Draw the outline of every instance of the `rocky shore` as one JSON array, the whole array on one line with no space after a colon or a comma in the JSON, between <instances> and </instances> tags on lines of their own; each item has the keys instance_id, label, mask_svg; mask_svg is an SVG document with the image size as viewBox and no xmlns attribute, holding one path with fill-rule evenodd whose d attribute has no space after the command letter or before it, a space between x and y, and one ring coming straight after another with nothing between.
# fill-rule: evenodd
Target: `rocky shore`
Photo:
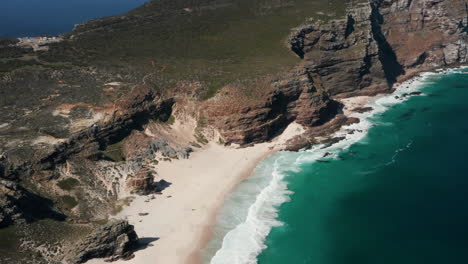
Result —
<instances>
[{"instance_id":1,"label":"rocky shore","mask_svg":"<svg viewBox=\"0 0 468 264\"><path fill-rule=\"evenodd\" d=\"M0 40L0 85L0 210L0 228L30 224L47 219L79 225L97 226L130 202L129 196L157 194L170 185L158 173L158 163L187 159L210 142L245 147L272 140L294 122L305 128L305 132L290 139L282 149L298 150L326 140L334 142L326 137L343 125L360 121L346 117L341 99L358 96L371 96L392 91L393 85L424 71L466 64L468 59L468 7L463 0L372 0L368 1L349 1L345 16L326 20L314 19L292 31L287 44L300 60L292 69L259 77L246 86L234 82L223 85L209 100L198 94L205 89L202 81L170 76L167 69L152 58L142 66L131 58L124 62L109 55L105 60L116 64L101 65L94 63L92 49L82 43L96 38L96 32L119 35L132 23L150 25L159 14L150 14L157 3L152 2L129 14L85 23L64 38L63 42L51 44L48 51L36 51L19 47L11 40ZM130 256L126 243L135 244L136 236L132 234L126 238L104 239L90 236L86 244L102 240L104 244L119 245L120 249L106 249L105 257ZM44 262L62 261L64 254L50 258L43 257ZM185 6L177 1L173 4L176 11ZM191 12L177 12L181 16L191 16ZM130 230L127 223L119 230ZM73 55L65 56L71 49L76 51Z\"/></svg>"}]
</instances>

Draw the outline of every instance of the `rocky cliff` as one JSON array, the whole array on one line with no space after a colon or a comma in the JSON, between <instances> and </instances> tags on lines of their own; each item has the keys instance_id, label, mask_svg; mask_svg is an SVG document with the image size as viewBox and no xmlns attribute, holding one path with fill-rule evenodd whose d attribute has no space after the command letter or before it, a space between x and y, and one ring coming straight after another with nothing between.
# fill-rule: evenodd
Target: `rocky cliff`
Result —
<instances>
[{"instance_id":1,"label":"rocky cliff","mask_svg":"<svg viewBox=\"0 0 468 264\"><path fill-rule=\"evenodd\" d=\"M207 0L188 9L184 1L154 1L126 15L102 19L83 24L65 38L64 42L55 44L47 51L36 52L17 48L14 41L0 41L1 58L0 84L0 227L47 218L62 220L68 217L80 223L101 220L122 204L119 199L131 193L146 194L159 191L171 184L157 178L157 159L187 158L192 150L204 144L208 137L223 143L245 145L267 141L279 134L294 121L308 128L306 134L294 142L294 150L312 144L347 122L354 122L343 115L339 101L343 97L391 92L394 85L420 72L468 63L468 4L462 0L388 0L348 1L345 9L341 1L325 15L312 15L320 6L306 6L312 17L305 24L292 30L286 46L268 46L278 40L262 31L264 27L252 29L253 35L265 37L254 41L242 34L233 39L230 29L238 25L245 34L246 26L237 24L224 27L205 21L217 21L219 14L235 14L247 7L234 0L223 6L215 1ZM271 18L290 5L264 5L266 1L254 1L248 13L266 25L279 22ZM173 21L185 21L192 31L173 38L167 30L178 30ZM252 44L261 43L268 52L264 54ZM171 127L174 122L183 127L183 133ZM296 4L312 2L296 0Z\"/></svg>"},{"instance_id":2,"label":"rocky cliff","mask_svg":"<svg viewBox=\"0 0 468 264\"><path fill-rule=\"evenodd\" d=\"M58 188L54 185L59 181L66 180L76 174L81 186L79 193L88 192L94 190L103 196L100 200L82 197L90 203L102 204L92 211L88 205L79 210L83 212L90 211L86 215L94 215L103 208L110 207L111 201L117 197L115 188L96 185L100 180L98 176L100 167L92 162L97 159L113 159L105 155L108 146L120 141L136 129L140 129L150 120L167 119L171 113L172 99L162 100L153 91L146 89L134 88L131 93L113 102L108 102L101 103L97 106L87 102L77 101L82 98L74 98L73 102L68 99L67 103L60 103L67 94L64 84L60 93L55 94L58 100L47 101L51 104L44 106L34 104L30 105L32 114L11 117L3 115L2 120L8 125L3 129L0 139L2 150L2 157L0 161L0 177L6 180L20 182L30 190L20 188L14 189L15 195L8 195L8 192L0 192L2 204L8 204L25 196L35 195L39 194L48 197L69 195L68 187ZM0 214L5 221L0 221L0 226L8 219L17 219L11 215L10 210L1 210ZM16 215L30 214L27 212L20 212L22 207L17 207ZM18 108L22 105L14 103L11 108ZM62 209L70 206L64 202ZM10 110L8 104L5 109Z\"/></svg>"},{"instance_id":3,"label":"rocky cliff","mask_svg":"<svg viewBox=\"0 0 468 264\"><path fill-rule=\"evenodd\" d=\"M467 63L468 42L467 31L467 3L462 0L409 1L403 0L372 0L368 2L353 1L349 3L346 17L325 22L317 21L294 30L289 40L290 49L302 59L302 63L289 73L271 80L266 80L260 85L268 89L257 89L265 92L256 94L257 98L264 99L253 101L228 91L221 92L209 102L208 115L213 117L213 123L220 128L224 137L230 142L242 144L267 140L286 127L290 122L295 121L308 127L320 126L340 112L340 104L333 99L359 95L371 95L390 92L396 83L411 77L418 72ZM256 85L251 86L256 89Z\"/></svg>"},{"instance_id":4,"label":"rocky cliff","mask_svg":"<svg viewBox=\"0 0 468 264\"><path fill-rule=\"evenodd\" d=\"M106 258L106 261L113 261L121 258L126 259L131 258L133 254L133 250L138 246L138 237L134 230L134 227L126 221L113 221L96 229L90 234L75 244L66 254L65 263L74 264L84 263L93 258Z\"/></svg>"},{"instance_id":5,"label":"rocky cliff","mask_svg":"<svg viewBox=\"0 0 468 264\"><path fill-rule=\"evenodd\" d=\"M416 72L465 63L467 59L467 10L465 1L391 1L375 0L368 3L352 4L348 10L347 19L335 20L325 24L319 22L302 27L291 38L291 49L304 59L305 68L310 72L318 75L326 89L333 96L337 95L368 94L388 91L397 82L412 75Z\"/></svg>"}]
</instances>

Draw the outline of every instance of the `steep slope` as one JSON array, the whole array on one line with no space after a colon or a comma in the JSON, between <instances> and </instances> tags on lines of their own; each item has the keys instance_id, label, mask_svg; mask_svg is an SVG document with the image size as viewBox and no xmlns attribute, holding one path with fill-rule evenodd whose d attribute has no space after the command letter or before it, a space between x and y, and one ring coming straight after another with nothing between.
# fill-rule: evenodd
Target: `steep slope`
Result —
<instances>
[{"instance_id":1,"label":"steep slope","mask_svg":"<svg viewBox=\"0 0 468 264\"><path fill-rule=\"evenodd\" d=\"M232 0L218 1L202 0L188 7L185 1L153 1L125 15L95 20L79 26L60 43L50 46L49 51L37 52L17 48L14 41L0 41L0 105L3 114L0 119L0 226L49 218L63 220L66 216L80 223L102 220L119 205L116 200L132 192L143 193L159 190L154 171L155 159L187 158L193 147L202 145L209 133L214 141L244 145L266 141L279 134L294 120L310 129L297 143L296 149L318 141L318 135L325 135L347 122L356 122L343 116L339 99L357 95L372 95L391 92L395 84L423 71L466 64L468 51L468 6L464 0L392 0L350 1L345 4L339 1L236 1ZM170 122L189 115L187 140L182 142L171 138ZM293 30L285 47L286 29L301 23L309 16L308 23ZM230 18L228 23L221 23L226 17Z\"/></svg>"},{"instance_id":2,"label":"steep slope","mask_svg":"<svg viewBox=\"0 0 468 264\"><path fill-rule=\"evenodd\" d=\"M21 183L25 191L48 197L57 207L68 215L83 220L98 220L106 217L119 195L130 190L139 192L153 183L153 177L144 172L141 155L152 155L156 152L174 155L172 150L184 156L184 149L190 147L188 143L172 142L172 146L165 146L168 136L160 136L158 127L146 134L147 127L154 123L164 123L170 119L174 103L185 112L190 104L195 117L205 118L199 110L205 99L213 95L223 87L245 87L247 83L260 82L292 67L300 60L283 45L290 28L302 22L310 15L326 19L342 15L345 9L340 1L272 0L202 0L193 2L165 0L149 2L143 6L124 15L93 20L78 26L59 43L53 43L40 51L22 48L15 39L0 42L0 104L4 115L0 116L0 177L9 181L6 185ZM254 140L266 140L291 121L288 116L270 123L278 123L267 135ZM279 112L286 116L289 108L276 108L259 121L269 123ZM124 155L125 142L136 142L143 152ZM12 215L5 209L0 226L21 218L22 213ZM279 80L277 86L292 87L284 96L296 97L297 87ZM61 181L79 182L78 186L68 190L58 187ZM268 94L269 88L248 87L252 91ZM12 200L11 196L1 196L6 208ZM322 95L312 100L327 104ZM242 89L233 88L233 92L245 94ZM304 75L299 72L298 81L303 82ZM252 101L262 102L266 95ZM313 10L321 10L321 14L313 14ZM282 100L280 94L273 104ZM191 133L198 135L203 128Z\"/></svg>"},{"instance_id":3,"label":"steep slope","mask_svg":"<svg viewBox=\"0 0 468 264\"><path fill-rule=\"evenodd\" d=\"M373 0L366 3L350 2L346 18L333 20L326 22L320 20L294 30L290 39L291 49L304 61L288 74L252 86L255 91L257 86L268 87L263 94L253 92L256 98L265 98L264 101L250 100L244 96L230 93L229 89L218 94L217 98L210 99L208 115L213 117L213 123L220 128L227 141L242 144L266 140L295 120L299 123L311 127L321 125L340 112L340 105L332 99L360 95L371 95L390 92L396 83L411 77L418 72L467 63L468 42L467 31L467 3L462 0L442 1L421 1Z\"/></svg>"}]
</instances>

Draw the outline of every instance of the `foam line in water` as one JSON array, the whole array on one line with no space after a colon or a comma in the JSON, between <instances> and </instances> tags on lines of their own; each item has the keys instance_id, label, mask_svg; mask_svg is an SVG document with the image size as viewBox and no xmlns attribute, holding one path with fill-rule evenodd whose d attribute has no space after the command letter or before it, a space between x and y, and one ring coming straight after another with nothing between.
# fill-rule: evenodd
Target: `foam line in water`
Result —
<instances>
[{"instance_id":1,"label":"foam line in water","mask_svg":"<svg viewBox=\"0 0 468 264\"><path fill-rule=\"evenodd\" d=\"M288 200L291 193L287 188L287 186L283 179L285 175L284 169L285 163L285 156L279 155L274 159L273 167L268 185L259 193L254 202L249 208L245 221L239 224L224 237L221 249L217 251L211 262L213 264L239 264L256 263L256 257L265 247L263 242L270 231L272 227L281 225L281 222L276 220L278 212L277 207Z\"/></svg>"},{"instance_id":2,"label":"foam line in water","mask_svg":"<svg viewBox=\"0 0 468 264\"><path fill-rule=\"evenodd\" d=\"M348 148L356 142L363 143L369 129L376 125L392 125L377 122L371 119L394 105L410 98L402 95L418 91L426 84L431 82L431 78L441 74L454 73L461 70L457 69L440 70L436 73L423 73L416 77L397 86L394 93L372 99L366 107L372 107L372 111L364 113L354 113L350 116L359 118L361 122L343 127L332 136L345 138L329 147L322 145L316 145L312 149L298 153L283 152L277 154L269 160L262 162L260 166L269 167L270 169L257 170L251 179L247 180L243 187L254 183L256 187L265 186L256 192L256 196L251 200L246 213L241 219L229 218L235 223L225 235L222 240L222 245L211 260L210 264L255 264L259 253L266 248L264 242L272 227L283 225L277 219L279 206L288 201L291 193L287 188L285 177L291 172L298 171L300 166L305 163L311 163L324 158L325 153L329 154L325 159L332 159L337 157L340 151ZM263 179L264 184L259 184L259 178ZM348 130L355 130L351 135ZM265 163L273 163L271 166ZM407 147L411 146L410 142ZM241 192L242 188L237 191Z\"/></svg>"}]
</instances>

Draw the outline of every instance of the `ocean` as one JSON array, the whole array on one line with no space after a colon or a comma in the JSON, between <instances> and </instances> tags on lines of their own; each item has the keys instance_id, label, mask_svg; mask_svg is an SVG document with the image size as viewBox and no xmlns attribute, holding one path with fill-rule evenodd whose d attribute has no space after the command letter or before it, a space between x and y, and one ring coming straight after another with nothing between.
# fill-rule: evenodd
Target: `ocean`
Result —
<instances>
[{"instance_id":1,"label":"ocean","mask_svg":"<svg viewBox=\"0 0 468 264\"><path fill-rule=\"evenodd\" d=\"M1 2L0 15L0 37L19 37L63 34L72 30L74 25L96 18L124 13L141 5L149 0L6 0Z\"/></svg>"},{"instance_id":2,"label":"ocean","mask_svg":"<svg viewBox=\"0 0 468 264\"><path fill-rule=\"evenodd\" d=\"M278 153L260 163L251 178L247 179L230 195L217 220L213 238L204 251L204 262L214 264L282 264L286 263L299 264L393 264L468 263L468 119L464 116L468 111L468 69L464 68L434 73L427 73L398 87L395 93L374 99L370 104L374 111L355 115L363 121L343 129L336 134L347 138L330 147L316 146L311 150L297 153L283 152ZM420 90L422 95L405 97L401 95ZM327 151L331 156L322 158Z\"/></svg>"}]
</instances>

